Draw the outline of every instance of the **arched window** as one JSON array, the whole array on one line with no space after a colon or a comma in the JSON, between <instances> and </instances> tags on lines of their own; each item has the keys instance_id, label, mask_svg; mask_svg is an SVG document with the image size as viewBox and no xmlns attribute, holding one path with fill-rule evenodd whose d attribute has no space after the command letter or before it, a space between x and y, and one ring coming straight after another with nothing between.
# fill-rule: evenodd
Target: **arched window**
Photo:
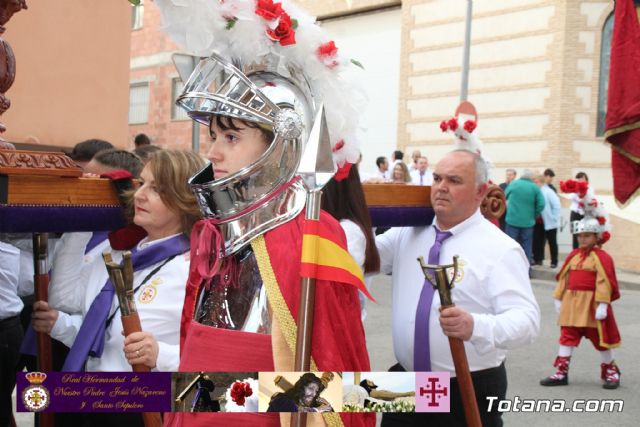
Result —
<instances>
[{"instance_id":1,"label":"arched window","mask_svg":"<svg viewBox=\"0 0 640 427\"><path fill-rule=\"evenodd\" d=\"M600 59L599 95L598 96L597 129L597 136L603 136L605 129L605 120L607 108L607 99L609 78L610 60L612 35L613 31L614 15L612 12L607 18L603 26Z\"/></svg>"}]
</instances>

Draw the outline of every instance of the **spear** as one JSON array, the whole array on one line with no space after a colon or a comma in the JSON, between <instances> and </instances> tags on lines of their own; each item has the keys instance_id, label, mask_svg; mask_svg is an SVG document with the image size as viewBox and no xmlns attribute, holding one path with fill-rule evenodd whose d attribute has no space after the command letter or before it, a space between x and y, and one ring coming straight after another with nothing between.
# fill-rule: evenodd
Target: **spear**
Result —
<instances>
[{"instance_id":1,"label":"spear","mask_svg":"<svg viewBox=\"0 0 640 427\"><path fill-rule=\"evenodd\" d=\"M335 166L333 160L330 139L323 105L321 105L317 112L309 138L302 156L298 172L305 184L307 192L305 222L319 220L322 189L335 173ZM310 367L311 347L315 297L315 278L302 276L301 281L301 286L294 366L294 371L309 371ZM292 426L306 426L306 413L293 413L291 422ZM309 248L313 254L317 254L317 247Z\"/></svg>"}]
</instances>

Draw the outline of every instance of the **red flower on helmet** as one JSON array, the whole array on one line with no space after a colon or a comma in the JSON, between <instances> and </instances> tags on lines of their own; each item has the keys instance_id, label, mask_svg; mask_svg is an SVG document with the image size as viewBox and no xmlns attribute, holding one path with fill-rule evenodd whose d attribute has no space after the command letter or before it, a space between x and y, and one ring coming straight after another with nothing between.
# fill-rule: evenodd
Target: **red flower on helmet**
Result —
<instances>
[{"instance_id":1,"label":"red flower on helmet","mask_svg":"<svg viewBox=\"0 0 640 427\"><path fill-rule=\"evenodd\" d=\"M598 220L599 225L604 225L606 222L606 218L602 217L603 216L599 216L595 218Z\"/></svg>"},{"instance_id":2,"label":"red flower on helmet","mask_svg":"<svg viewBox=\"0 0 640 427\"><path fill-rule=\"evenodd\" d=\"M335 45L334 41L330 41L320 45L316 51L316 53L322 62L329 68L333 68L338 65L338 61L335 58L339 49Z\"/></svg>"},{"instance_id":3,"label":"red flower on helmet","mask_svg":"<svg viewBox=\"0 0 640 427\"><path fill-rule=\"evenodd\" d=\"M446 121L443 120L440 124L440 128L442 132L446 132L448 130L448 126Z\"/></svg>"},{"instance_id":4,"label":"red flower on helmet","mask_svg":"<svg viewBox=\"0 0 640 427\"><path fill-rule=\"evenodd\" d=\"M451 118L447 123L448 127L451 131L455 131L458 127L458 123L456 118Z\"/></svg>"},{"instance_id":5,"label":"red flower on helmet","mask_svg":"<svg viewBox=\"0 0 640 427\"><path fill-rule=\"evenodd\" d=\"M272 21L276 19L286 12L282 8L281 3L273 3L273 0L257 0L256 4L255 13L263 18L268 21Z\"/></svg>"},{"instance_id":6,"label":"red flower on helmet","mask_svg":"<svg viewBox=\"0 0 640 427\"><path fill-rule=\"evenodd\" d=\"M577 181L576 184L576 191L580 197L584 197L586 195L588 188L588 183L585 181Z\"/></svg>"},{"instance_id":7,"label":"red flower on helmet","mask_svg":"<svg viewBox=\"0 0 640 427\"><path fill-rule=\"evenodd\" d=\"M295 44L295 36L294 23L288 14L284 12L281 13L278 24L275 29L268 28L266 32L269 38L275 42L279 42L283 46Z\"/></svg>"},{"instance_id":8,"label":"red flower on helmet","mask_svg":"<svg viewBox=\"0 0 640 427\"><path fill-rule=\"evenodd\" d=\"M347 178L353 165L354 164L346 162L341 166L340 166L334 176L334 179L338 182L339 182Z\"/></svg>"},{"instance_id":9,"label":"red flower on helmet","mask_svg":"<svg viewBox=\"0 0 640 427\"><path fill-rule=\"evenodd\" d=\"M588 183L584 181L579 181L571 179L570 180L562 181L560 183L560 188L562 192L567 193L577 193L581 198L585 196L588 189Z\"/></svg>"},{"instance_id":10,"label":"red flower on helmet","mask_svg":"<svg viewBox=\"0 0 640 427\"><path fill-rule=\"evenodd\" d=\"M467 120L464 124L464 130L465 130L469 133L471 133L476 129L477 125L477 124L475 121L471 120Z\"/></svg>"},{"instance_id":11,"label":"red flower on helmet","mask_svg":"<svg viewBox=\"0 0 640 427\"><path fill-rule=\"evenodd\" d=\"M599 243L602 244L606 243L610 238L611 236L610 232L606 231L605 230L602 234L601 238Z\"/></svg>"}]
</instances>

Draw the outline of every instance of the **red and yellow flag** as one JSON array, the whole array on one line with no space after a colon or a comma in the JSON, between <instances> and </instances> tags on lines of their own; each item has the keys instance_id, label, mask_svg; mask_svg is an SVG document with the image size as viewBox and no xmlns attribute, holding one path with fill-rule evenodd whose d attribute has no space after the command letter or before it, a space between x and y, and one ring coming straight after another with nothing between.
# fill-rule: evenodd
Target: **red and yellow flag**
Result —
<instances>
[{"instance_id":1,"label":"red and yellow flag","mask_svg":"<svg viewBox=\"0 0 640 427\"><path fill-rule=\"evenodd\" d=\"M375 302L364 282L363 272L360 267L351 256L346 248L332 230L319 221L305 220L303 236L301 260L301 276L322 280L335 281L356 286L368 298Z\"/></svg>"}]
</instances>

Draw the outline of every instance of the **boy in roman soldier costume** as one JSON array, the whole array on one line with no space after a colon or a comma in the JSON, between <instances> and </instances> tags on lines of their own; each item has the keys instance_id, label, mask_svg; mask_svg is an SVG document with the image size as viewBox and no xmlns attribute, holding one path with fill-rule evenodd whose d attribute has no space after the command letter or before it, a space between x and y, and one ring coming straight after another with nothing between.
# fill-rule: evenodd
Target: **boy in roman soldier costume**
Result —
<instances>
[{"instance_id":1,"label":"boy in roman soldier costume","mask_svg":"<svg viewBox=\"0 0 640 427\"><path fill-rule=\"evenodd\" d=\"M207 127L212 139L207 155L211 163L189 180L205 219L196 224L192 237L191 267L182 318L180 371L292 371L296 336L301 270L310 262L301 248L309 233L304 217L308 184L300 172L304 150L320 140L330 142L329 157L343 171L358 160L358 112L362 110L359 93L339 74L353 62L338 55L336 46L313 20L289 2L268 0L181 1L159 0L165 30L181 45L197 55L206 56L194 70L177 102L192 118ZM334 265L332 279L318 279L315 294L315 312L311 348L311 371L368 371L370 367L361 320L357 286L347 284L345 271ZM280 426L279 414L255 413L171 414L165 416L165 426ZM331 425L372 425L376 418L330 413L308 418L310 422ZM345 236L338 222L322 211L318 235L346 249Z\"/></svg>"},{"instance_id":2,"label":"boy in roman soldier costume","mask_svg":"<svg viewBox=\"0 0 640 427\"><path fill-rule=\"evenodd\" d=\"M613 259L601 247L610 237L606 210L587 190L587 184L572 180L561 183L561 191L579 193L581 197L581 204L585 211L585 216L582 220L571 223L573 234L577 235L579 246L570 253L557 276L558 283L554 292L556 310L559 314L558 322L561 328L559 352L554 364L557 369L556 373L539 381L544 386L567 385L569 365L573 349L577 347L582 337L588 338L601 355L601 377L604 389L616 389L620 382L620 371L614 360L613 348L620 346L620 337L610 303L620 298Z\"/></svg>"}]
</instances>

